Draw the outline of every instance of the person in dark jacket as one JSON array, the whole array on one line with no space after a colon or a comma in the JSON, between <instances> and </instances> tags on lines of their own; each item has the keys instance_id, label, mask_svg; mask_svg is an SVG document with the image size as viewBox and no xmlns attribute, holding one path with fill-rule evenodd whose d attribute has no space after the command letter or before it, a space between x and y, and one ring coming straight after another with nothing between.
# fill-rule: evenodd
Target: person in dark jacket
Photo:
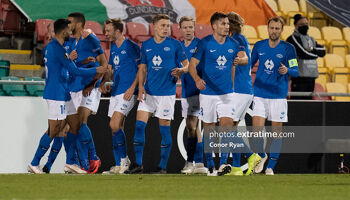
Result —
<instances>
[{"instance_id":1,"label":"person in dark jacket","mask_svg":"<svg viewBox=\"0 0 350 200\"><path fill-rule=\"evenodd\" d=\"M326 52L324 47L316 42L314 38L308 35L308 31L309 27L307 18L297 13L294 17L295 30L293 34L287 38L287 42L293 44L296 49L299 69L299 76L291 79L292 81L291 92L314 92L315 80L318 76L317 57L324 57ZM312 99L312 96L292 96L292 99Z\"/></svg>"}]
</instances>

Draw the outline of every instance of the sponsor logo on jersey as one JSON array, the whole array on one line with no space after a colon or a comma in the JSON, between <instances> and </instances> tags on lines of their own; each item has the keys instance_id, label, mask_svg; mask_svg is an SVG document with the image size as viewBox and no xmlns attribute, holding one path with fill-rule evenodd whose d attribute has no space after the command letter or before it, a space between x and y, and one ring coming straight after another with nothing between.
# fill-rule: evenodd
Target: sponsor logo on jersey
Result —
<instances>
[{"instance_id":1,"label":"sponsor logo on jersey","mask_svg":"<svg viewBox=\"0 0 350 200\"><path fill-rule=\"evenodd\" d=\"M264 64L266 69L264 71L268 74L272 74L273 73L272 69L273 71L274 65L273 61L268 59L269 60L266 60Z\"/></svg>"},{"instance_id":2,"label":"sponsor logo on jersey","mask_svg":"<svg viewBox=\"0 0 350 200\"><path fill-rule=\"evenodd\" d=\"M154 56L152 60L152 61L154 65L152 68L157 71L163 67L160 67L160 66L162 62L162 60L160 56L158 55L159 56Z\"/></svg>"},{"instance_id":3,"label":"sponsor logo on jersey","mask_svg":"<svg viewBox=\"0 0 350 200\"><path fill-rule=\"evenodd\" d=\"M170 48L168 47L164 47L164 51L170 51Z\"/></svg>"},{"instance_id":4,"label":"sponsor logo on jersey","mask_svg":"<svg viewBox=\"0 0 350 200\"><path fill-rule=\"evenodd\" d=\"M227 59L226 60L225 56L219 56L217 60L216 59L218 66L215 68L219 68L217 69L222 70L226 68L225 63L226 65Z\"/></svg>"},{"instance_id":5,"label":"sponsor logo on jersey","mask_svg":"<svg viewBox=\"0 0 350 200\"><path fill-rule=\"evenodd\" d=\"M233 49L228 49L228 53L233 53Z\"/></svg>"}]
</instances>

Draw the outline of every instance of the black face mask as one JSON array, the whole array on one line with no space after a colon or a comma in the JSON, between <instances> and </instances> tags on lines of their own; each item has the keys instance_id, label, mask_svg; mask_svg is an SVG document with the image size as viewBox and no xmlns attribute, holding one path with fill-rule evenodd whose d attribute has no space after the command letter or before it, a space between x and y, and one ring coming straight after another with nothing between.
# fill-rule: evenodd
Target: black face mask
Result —
<instances>
[{"instance_id":1,"label":"black face mask","mask_svg":"<svg viewBox=\"0 0 350 200\"><path fill-rule=\"evenodd\" d=\"M308 31L309 28L308 25L305 25L298 27L298 32L303 35L306 35Z\"/></svg>"}]
</instances>

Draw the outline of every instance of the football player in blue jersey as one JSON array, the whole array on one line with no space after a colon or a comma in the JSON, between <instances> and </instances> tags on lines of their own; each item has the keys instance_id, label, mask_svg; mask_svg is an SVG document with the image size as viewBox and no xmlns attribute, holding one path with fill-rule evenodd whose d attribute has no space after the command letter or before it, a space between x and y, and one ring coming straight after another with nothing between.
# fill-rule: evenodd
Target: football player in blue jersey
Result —
<instances>
[{"instance_id":1,"label":"football player in blue jersey","mask_svg":"<svg viewBox=\"0 0 350 200\"><path fill-rule=\"evenodd\" d=\"M229 21L227 15L220 12L216 12L211 17L210 22L213 29L213 34L204 38L198 43L196 52L191 59L189 67L189 71L195 82L197 87L200 91L199 100L200 98L200 113L199 117L203 122L204 128L212 129L218 121L219 118L219 127L233 127L234 120L233 83L232 76L235 65L247 65L249 60L238 52L242 52L237 41L227 36L229 33ZM248 157L249 168L246 174L249 175L260 158L257 154L253 154L245 144L241 138L238 138L234 141L244 145L242 151L249 152L249 159ZM211 152L205 152L208 169L208 176L216 176L217 174ZM201 71L202 77L198 76L196 66L201 62Z\"/></svg>"},{"instance_id":2,"label":"football player in blue jersey","mask_svg":"<svg viewBox=\"0 0 350 200\"><path fill-rule=\"evenodd\" d=\"M180 172L186 174L197 173L195 174L207 173L207 168L204 167L203 160L203 145L201 131L200 131L198 118L199 114L199 91L196 86L195 83L189 73L181 75L182 91L182 97L181 101L182 111L182 117L186 118L187 144L187 159L184 167ZM194 33L195 27L195 21L193 17L185 16L180 19L179 26L183 33L183 40L181 44L185 52L188 59L190 59L195 51L199 39L195 37Z\"/></svg>"},{"instance_id":3,"label":"football player in blue jersey","mask_svg":"<svg viewBox=\"0 0 350 200\"><path fill-rule=\"evenodd\" d=\"M251 57L253 67L259 60L259 64L254 85L253 112L253 123L254 131L262 130L265 124L266 119L272 122L272 131L274 132L281 133L283 122L287 122L287 109L288 109L286 97L287 97L290 77L298 77L298 64L296 58L296 52L294 47L292 44L285 42L280 39L280 36L283 30L284 20L279 17L273 17L268 22L268 29L269 39L264 40L257 42L254 46ZM271 143L270 152L270 158L265 173L267 175L274 175L273 171L278 159L282 143L282 137L275 137ZM267 155L263 149L263 138L259 138L255 143L260 156L262 157L262 162L259 163L255 170L255 173L259 173L263 170L264 164L267 159Z\"/></svg>"},{"instance_id":4,"label":"football player in blue jersey","mask_svg":"<svg viewBox=\"0 0 350 200\"><path fill-rule=\"evenodd\" d=\"M65 19L57 19L54 24L55 39L47 45L45 52L45 58L44 56L46 74L45 79L45 86L43 98L46 99L48 106L48 122L49 126L48 129L41 138L32 162L28 166L28 171L37 174L43 173L39 166L40 160L49 148L52 141L63 128L67 115L77 113L73 102L70 96L68 88L68 83L69 75L87 77L94 77L98 73L104 73L107 69L106 67L102 67L87 69L83 69L77 68L75 64L69 59L69 55L63 47L63 43L68 40L71 32L68 25L70 22ZM76 173L87 173L69 161L73 161L73 155L69 153L65 167L65 168L69 168ZM78 133L77 129L71 131L75 137ZM72 125L73 122L67 119L68 124ZM71 144L69 148L74 148Z\"/></svg>"},{"instance_id":5,"label":"football player in blue jersey","mask_svg":"<svg viewBox=\"0 0 350 200\"><path fill-rule=\"evenodd\" d=\"M97 156L91 132L87 124L88 117L92 114L96 114L99 105L101 94L99 87L99 85L101 89L104 83L101 83L101 76L97 76L92 78L71 77L70 80L69 87L71 91L71 95L74 103L78 110L78 114L73 116L68 115L68 118L72 118L72 120L77 120L79 131L77 148L82 167L89 173L96 173L101 163L100 159ZM100 66L107 66L107 62L99 40L94 34L85 34L84 28L85 22L85 16L81 13L72 13L68 15L68 20L71 21L71 28L73 36L65 45L66 50L70 53L70 58L75 62L78 67L85 68L94 68ZM68 132L67 135L72 133Z\"/></svg>"},{"instance_id":6,"label":"football player in blue jersey","mask_svg":"<svg viewBox=\"0 0 350 200\"><path fill-rule=\"evenodd\" d=\"M244 120L247 111L252 102L253 96L253 90L251 74L251 51L249 43L246 37L241 34L242 29L244 25L244 19L238 14L234 12L231 12L227 14L230 24L230 33L229 35L239 43L243 55L247 55L248 63L247 65L238 65L235 67L234 80L234 97L233 101L234 111L234 126L238 126L239 121ZM240 166L241 154L239 153L232 153L232 165L225 165L226 161L227 161L228 153L222 153L220 161L220 167L218 171L218 175L223 175L227 173L230 175L236 175L240 176L244 174Z\"/></svg>"},{"instance_id":7,"label":"football player in blue jersey","mask_svg":"<svg viewBox=\"0 0 350 200\"><path fill-rule=\"evenodd\" d=\"M173 119L174 111L177 78L179 78L183 72L188 70L188 61L179 41L168 37L170 29L170 19L168 15L161 14L154 16L153 20L155 35L147 41L143 42L141 50L141 63L139 67L139 93L138 98L140 102L138 108L134 139L134 146L136 162L131 164L130 168L126 173L143 173L142 161L143 157L143 151L145 143L145 129L149 118L152 114L159 119L159 127L161 135L161 159L155 173L166 173L167 164L171 149L172 143L172 139L170 127L171 119ZM177 68L180 62L184 68Z\"/></svg>"},{"instance_id":8,"label":"football player in blue jersey","mask_svg":"<svg viewBox=\"0 0 350 200\"><path fill-rule=\"evenodd\" d=\"M123 174L128 169L130 162L127 156L126 138L123 130L125 118L134 106L137 100L135 93L135 89L138 83L137 73L138 71L138 65L140 61L140 47L134 42L126 38L123 34L124 27L123 22L119 19L110 19L105 22L105 35L112 43L110 53L109 64L113 70L113 85L109 107L108 114L110 118L110 126L112 130L112 136L113 150L115 161L115 166L112 166L110 170L102 173L105 174L116 174L118 173Z\"/></svg>"}]
</instances>

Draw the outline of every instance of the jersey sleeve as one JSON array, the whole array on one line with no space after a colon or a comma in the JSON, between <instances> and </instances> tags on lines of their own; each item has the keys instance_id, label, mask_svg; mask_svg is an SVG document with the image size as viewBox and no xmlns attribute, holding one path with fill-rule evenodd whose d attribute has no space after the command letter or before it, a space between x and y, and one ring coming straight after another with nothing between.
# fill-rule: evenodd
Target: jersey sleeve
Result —
<instances>
[{"instance_id":1,"label":"jersey sleeve","mask_svg":"<svg viewBox=\"0 0 350 200\"><path fill-rule=\"evenodd\" d=\"M133 61L134 60L137 66L138 65L139 65L141 61L140 55L141 51L140 53L140 47L136 44L132 42L130 42L130 49Z\"/></svg>"},{"instance_id":2,"label":"jersey sleeve","mask_svg":"<svg viewBox=\"0 0 350 200\"><path fill-rule=\"evenodd\" d=\"M176 58L177 63L179 63L187 59L186 53L184 51L182 47L180 42L176 41L175 42L176 48L175 52Z\"/></svg>"},{"instance_id":3,"label":"jersey sleeve","mask_svg":"<svg viewBox=\"0 0 350 200\"><path fill-rule=\"evenodd\" d=\"M94 76L96 73L96 68L87 68L89 69L83 68L78 68L73 61L70 60L69 57L68 53L66 52L62 49L56 56L59 56L58 59L62 66L66 67L70 74L77 76Z\"/></svg>"},{"instance_id":4,"label":"jersey sleeve","mask_svg":"<svg viewBox=\"0 0 350 200\"><path fill-rule=\"evenodd\" d=\"M246 47L244 39L243 40L242 36L240 36L236 38L232 38L238 43L239 46L238 51L245 51L246 48L245 45Z\"/></svg>"},{"instance_id":5,"label":"jersey sleeve","mask_svg":"<svg viewBox=\"0 0 350 200\"><path fill-rule=\"evenodd\" d=\"M147 61L145 49L144 45L145 47L144 42L141 47L141 59L140 64L147 64Z\"/></svg>"},{"instance_id":6,"label":"jersey sleeve","mask_svg":"<svg viewBox=\"0 0 350 200\"><path fill-rule=\"evenodd\" d=\"M104 53L103 48L102 48L100 40L96 37L98 36L96 36L91 33L86 39L87 39L92 42L92 43L94 47L93 51L98 55L100 55Z\"/></svg>"},{"instance_id":7,"label":"jersey sleeve","mask_svg":"<svg viewBox=\"0 0 350 200\"><path fill-rule=\"evenodd\" d=\"M259 58L258 57L258 45L259 47L258 43L256 43L253 48L252 50L251 57L251 67L254 67L257 62Z\"/></svg>"},{"instance_id":8,"label":"jersey sleeve","mask_svg":"<svg viewBox=\"0 0 350 200\"><path fill-rule=\"evenodd\" d=\"M297 77L298 75L298 65L295 47L291 45L289 45L287 49L286 47L286 63L283 63L284 65L288 67L288 74L292 77Z\"/></svg>"},{"instance_id":9,"label":"jersey sleeve","mask_svg":"<svg viewBox=\"0 0 350 200\"><path fill-rule=\"evenodd\" d=\"M197 47L195 51L195 52L192 57L196 58L197 60L201 60L204 55L205 51L205 46L204 42L205 44L204 40L202 40L198 42Z\"/></svg>"}]
</instances>

